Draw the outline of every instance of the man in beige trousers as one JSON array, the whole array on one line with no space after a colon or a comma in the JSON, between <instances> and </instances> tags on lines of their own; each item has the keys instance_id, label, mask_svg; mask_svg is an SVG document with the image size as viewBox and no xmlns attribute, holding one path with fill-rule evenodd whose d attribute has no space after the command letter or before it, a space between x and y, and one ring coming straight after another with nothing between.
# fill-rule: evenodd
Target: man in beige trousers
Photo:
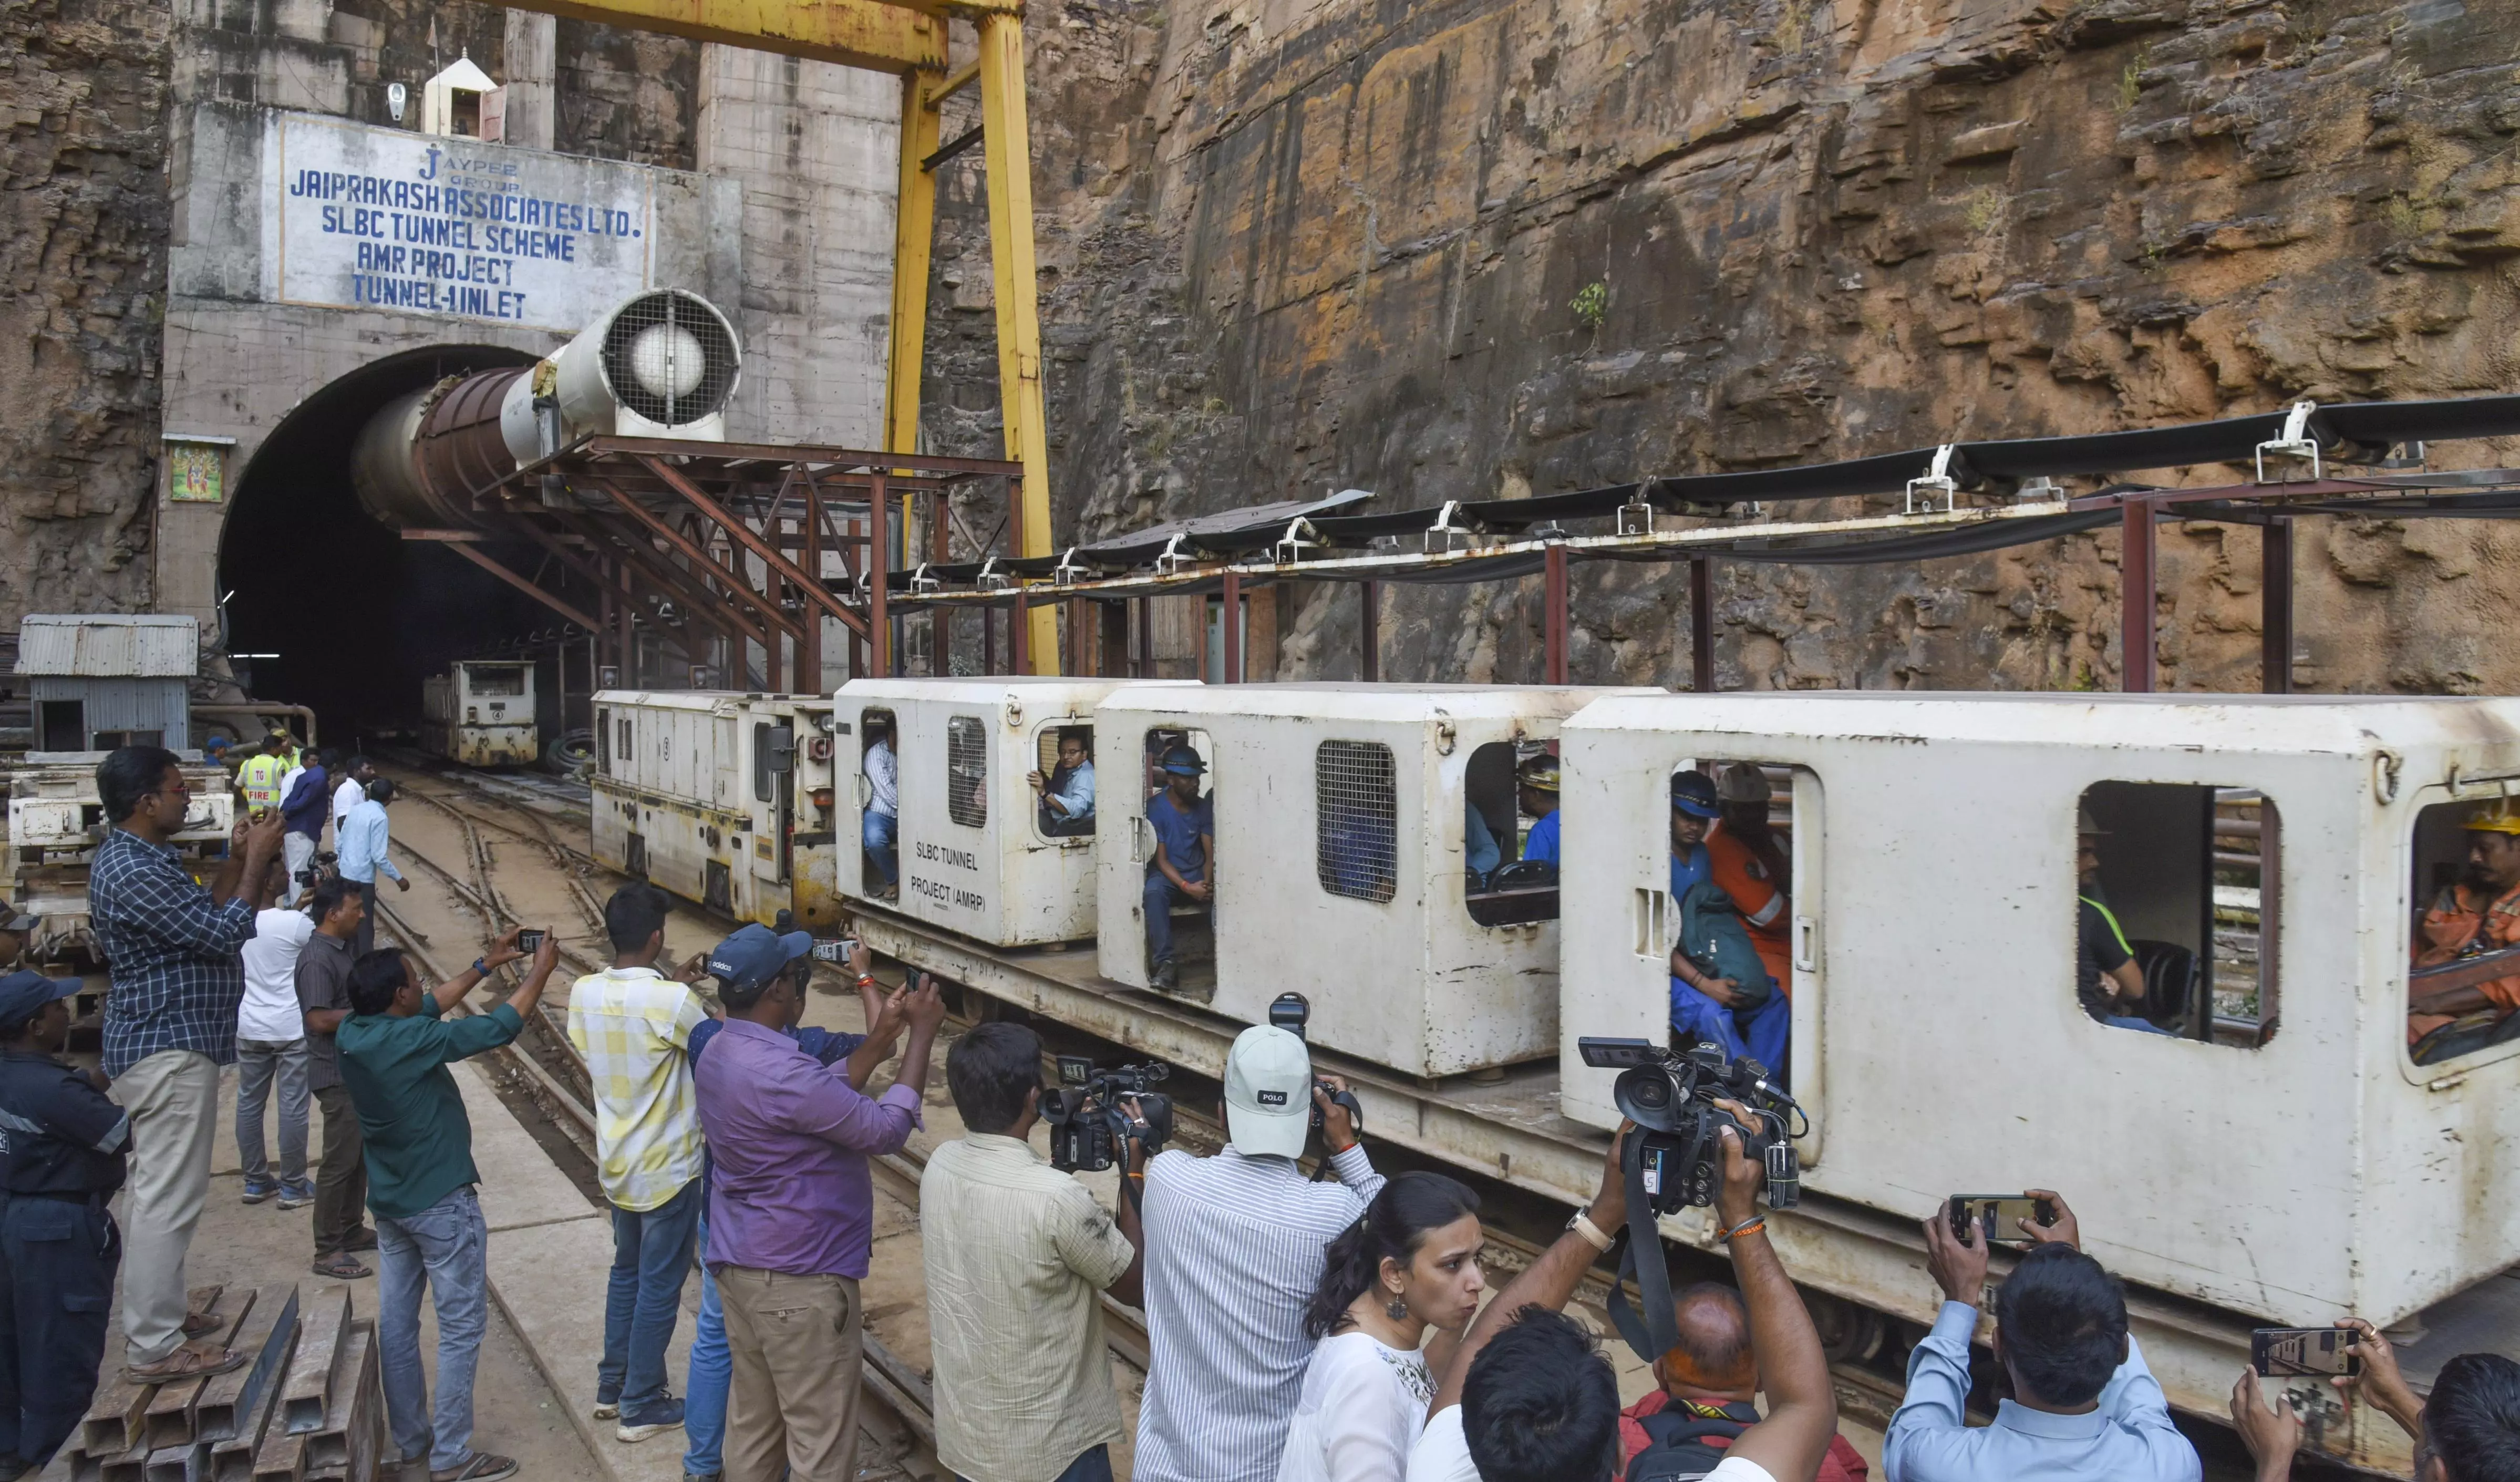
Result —
<instances>
[{"instance_id":1,"label":"man in beige trousers","mask_svg":"<svg viewBox=\"0 0 2520 1482\"><path fill-rule=\"evenodd\" d=\"M157 746L127 746L110 753L95 774L110 829L90 869L91 928L112 974L103 1019L103 1068L131 1121L132 1147L122 1278L127 1377L136 1382L173 1381L223 1372L243 1365L246 1355L198 1339L216 1320L187 1315L185 1261L207 1192L221 1064L234 1063L237 1014L246 987L240 948L254 934L254 916L271 902L283 840L278 813L237 828L228 858L206 888L192 878L168 841L186 827L193 800L176 754Z\"/></svg>"}]
</instances>

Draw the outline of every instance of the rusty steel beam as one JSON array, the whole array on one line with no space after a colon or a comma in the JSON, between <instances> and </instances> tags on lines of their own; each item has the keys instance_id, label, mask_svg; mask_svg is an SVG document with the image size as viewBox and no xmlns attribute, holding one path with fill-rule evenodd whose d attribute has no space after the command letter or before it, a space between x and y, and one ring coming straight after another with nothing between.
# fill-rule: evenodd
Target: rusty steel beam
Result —
<instances>
[{"instance_id":1,"label":"rusty steel beam","mask_svg":"<svg viewBox=\"0 0 2520 1482\"><path fill-rule=\"evenodd\" d=\"M589 439L580 451L589 458L614 453L636 456L666 456L700 460L707 463L761 462L783 466L810 463L863 471L861 476L884 472L896 488L906 482L891 471L906 469L914 472L1010 476L1021 473L1021 466L1008 461L922 454L878 452L822 445L720 442L698 443L676 439L599 436Z\"/></svg>"},{"instance_id":2,"label":"rusty steel beam","mask_svg":"<svg viewBox=\"0 0 2520 1482\"><path fill-rule=\"evenodd\" d=\"M2294 619L2294 523L2291 516L2275 515L2262 529L2262 692L2268 694L2293 694Z\"/></svg>"},{"instance_id":3,"label":"rusty steel beam","mask_svg":"<svg viewBox=\"0 0 2520 1482\"><path fill-rule=\"evenodd\" d=\"M640 461L670 485L705 516L717 523L729 537L763 560L770 570L802 589L806 597L847 624L854 624L862 620L816 579L804 572L762 536L669 466L652 456L642 455Z\"/></svg>"},{"instance_id":4,"label":"rusty steel beam","mask_svg":"<svg viewBox=\"0 0 2520 1482\"><path fill-rule=\"evenodd\" d=\"M772 633L794 633L780 606L744 584L743 578L708 559L708 554L679 529L615 494L632 517L693 563L692 571L675 575L673 564L652 550L640 550L640 542L623 538L591 520L586 522L612 541L649 579L664 587L677 587L685 580L694 580L715 607L726 607L729 617L736 617L746 638L767 647ZM761 620L742 622L727 598L732 598L761 613ZM710 592L702 577L714 577L727 592Z\"/></svg>"},{"instance_id":5,"label":"rusty steel beam","mask_svg":"<svg viewBox=\"0 0 2520 1482\"><path fill-rule=\"evenodd\" d=\"M622 562L637 569L640 574L690 608L711 614L706 620L726 636L766 644L772 630L753 621L721 594L677 568L653 551L616 532L609 532L590 523ZM625 589L629 572L624 571Z\"/></svg>"},{"instance_id":6,"label":"rusty steel beam","mask_svg":"<svg viewBox=\"0 0 2520 1482\"><path fill-rule=\"evenodd\" d=\"M2156 533L2152 502L2143 496L2130 496L2120 506L2122 542L2121 564L2122 692L2150 694L2157 685L2157 657Z\"/></svg>"},{"instance_id":7,"label":"rusty steel beam","mask_svg":"<svg viewBox=\"0 0 2520 1482\"><path fill-rule=\"evenodd\" d=\"M469 542L446 542L444 548L453 552L582 627L594 629L599 621L492 558Z\"/></svg>"}]
</instances>

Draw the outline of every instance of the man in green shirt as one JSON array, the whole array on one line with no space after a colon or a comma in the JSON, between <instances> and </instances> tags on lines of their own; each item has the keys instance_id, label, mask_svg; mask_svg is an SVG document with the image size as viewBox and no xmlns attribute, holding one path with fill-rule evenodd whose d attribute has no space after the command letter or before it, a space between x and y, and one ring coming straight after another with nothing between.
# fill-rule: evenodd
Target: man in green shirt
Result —
<instances>
[{"instance_id":1,"label":"man in green shirt","mask_svg":"<svg viewBox=\"0 0 2520 1482\"><path fill-rule=\"evenodd\" d=\"M518 1035L557 963L556 936L546 932L519 988L485 1013L445 1018L491 970L522 957L513 928L464 973L430 991L414 982L400 950L382 949L361 955L349 973L351 1013L336 1033L340 1074L361 1121L370 1206L378 1218L379 1339L382 1386L398 1455L408 1462L427 1455L431 1482L492 1482L517 1470L515 1460L472 1450L473 1373L486 1322L486 1230L475 1195L469 1119L448 1064L507 1045ZM437 1397L432 1422L419 1349L419 1305L424 1282L430 1292L438 1327Z\"/></svg>"}]
</instances>

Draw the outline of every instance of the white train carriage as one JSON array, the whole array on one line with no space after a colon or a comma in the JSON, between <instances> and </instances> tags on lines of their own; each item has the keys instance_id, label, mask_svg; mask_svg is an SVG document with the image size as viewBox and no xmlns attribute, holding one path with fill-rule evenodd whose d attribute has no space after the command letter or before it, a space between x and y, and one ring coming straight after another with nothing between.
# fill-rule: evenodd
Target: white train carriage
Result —
<instances>
[{"instance_id":1,"label":"white train carriage","mask_svg":"<svg viewBox=\"0 0 2520 1482\"><path fill-rule=\"evenodd\" d=\"M843 838L870 844L839 851L838 893L992 945L1017 947L1082 939L1095 935L1094 814L1065 817L1027 783L1032 772L1058 782L1061 738L1083 741L1095 786L1106 790L1118 778L1134 775L1134 762L1113 772L1095 743L1096 706L1125 680L1001 676L964 679L859 679L837 692L835 730L855 786L842 791L839 826ZM863 831L878 790L868 756L879 742L890 746L896 813L871 836ZM1196 689L1192 681L1145 685L1144 689Z\"/></svg>"},{"instance_id":2,"label":"white train carriage","mask_svg":"<svg viewBox=\"0 0 2520 1482\"><path fill-rule=\"evenodd\" d=\"M2520 778L2520 701L1858 695L1603 699L1566 727L1563 1111L1613 1128L1612 1073L1582 1064L1584 1035L1663 1037L1670 1006L1667 804L1674 770L1731 761L1762 764L1790 811L1791 1083L1811 1125L1807 1214L1857 1230L1868 1218L1853 1205L1916 1218L1953 1192L2060 1187L2084 1212L2089 1245L2114 1272L2156 1290L2278 1324L2429 1316L2442 1354L2497 1321L2460 1294L2520 1262L2520 1036L2497 1038L2489 1011L2409 1048L2410 943L2417 919L2465 859L2462 822L2483 800L2498 806ZM2139 995L2102 1005L2077 963L2083 914L2124 939L2142 976ZM2520 964L2473 961L2414 974L2414 990L2520 976ZM2164 1373L2173 1393L2217 1394L2228 1373ZM1897 1270L1847 1277L1896 1311Z\"/></svg>"},{"instance_id":3,"label":"white train carriage","mask_svg":"<svg viewBox=\"0 0 2520 1482\"><path fill-rule=\"evenodd\" d=\"M773 924L785 909L800 929L835 933L843 913L831 891L837 842L855 835L837 831L831 701L827 697L716 692L607 692L596 694L597 765L591 779L593 853L605 866L743 920Z\"/></svg>"},{"instance_id":4,"label":"white train carriage","mask_svg":"<svg viewBox=\"0 0 2520 1482\"><path fill-rule=\"evenodd\" d=\"M1311 998L1313 1042L1415 1076L1449 1076L1549 1055L1557 1047L1558 892L1553 872L1499 870L1494 879L1473 879L1465 862L1473 813L1498 843L1502 866L1518 859L1517 839L1536 820L1518 816L1514 769L1556 738L1564 718L1603 696L1659 692L1565 688L1327 684L1117 690L1098 709L1105 758L1103 816L1098 834L1101 972L1140 989L1150 985L1146 911L1153 836L1146 817L1165 748L1186 743L1204 758L1217 833L1213 917L1176 906L1178 991L1236 1020L1260 1022L1278 994L1294 987Z\"/></svg>"},{"instance_id":5,"label":"white train carriage","mask_svg":"<svg viewBox=\"0 0 2520 1482\"><path fill-rule=\"evenodd\" d=\"M420 740L425 752L466 765L484 768L532 766L540 757L534 662L518 660L474 660L455 662L446 673L424 679L424 714Z\"/></svg>"}]
</instances>

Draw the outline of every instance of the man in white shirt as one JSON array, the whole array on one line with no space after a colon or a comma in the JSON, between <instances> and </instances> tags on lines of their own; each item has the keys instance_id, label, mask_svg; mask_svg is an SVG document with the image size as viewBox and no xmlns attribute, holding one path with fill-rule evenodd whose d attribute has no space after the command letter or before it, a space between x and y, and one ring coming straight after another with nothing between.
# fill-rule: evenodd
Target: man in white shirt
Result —
<instances>
[{"instance_id":1,"label":"man in white shirt","mask_svg":"<svg viewBox=\"0 0 2520 1482\"><path fill-rule=\"evenodd\" d=\"M947 1082L968 1133L936 1149L922 1175L920 1213L934 1380L937 1456L959 1477L997 1482L1110 1482L1109 1445L1123 1435L1122 1412L1112 1384L1099 1293L1106 1288L1125 1303L1141 1301L1139 1243L1133 1219L1115 1220L1081 1183L1055 1168L1027 1140L1039 1119L1041 1042L1030 1028L993 1021L960 1036L946 1059ZM1123 1161L1123 1211L1134 1196Z\"/></svg>"},{"instance_id":2,"label":"man in white shirt","mask_svg":"<svg viewBox=\"0 0 2520 1482\"><path fill-rule=\"evenodd\" d=\"M1628 1214L1618 1140L1614 1139L1594 1203L1570 1221L1566 1234L1482 1310L1449 1363L1407 1472L1408 1482L1609 1482L1618 1474L1620 1412L1615 1374L1587 1332L1561 1310L1594 1261L1607 1251ZM1763 1161L1745 1156L1735 1130L1722 1130L1723 1180L1715 1210L1730 1246L1768 1402L1767 1417L1734 1437L1704 1482L1812 1482L1836 1434L1837 1414L1826 1359L1807 1310L1768 1239L1755 1202L1766 1179Z\"/></svg>"},{"instance_id":3,"label":"man in white shirt","mask_svg":"<svg viewBox=\"0 0 2520 1482\"><path fill-rule=\"evenodd\" d=\"M596 1415L617 1419L617 1440L638 1442L684 1424L684 1401L667 1392L665 1360L690 1267L703 1198L702 1143L689 1051L692 1032L709 1016L688 982L662 976L653 966L663 952L668 900L654 887L635 884L616 890L605 905L606 927L616 957L610 969L577 979L567 1009L567 1036L586 1060L596 1107L600 1182L611 1208L615 1251L608 1278L604 1345L598 1368Z\"/></svg>"},{"instance_id":4,"label":"man in white shirt","mask_svg":"<svg viewBox=\"0 0 2520 1482\"><path fill-rule=\"evenodd\" d=\"M313 1201L314 1191L307 1170L309 1112L308 1049L294 985L297 957L315 930L305 912L275 905L256 914L254 935L240 949L247 987L237 1017L238 1085L235 1128L244 1179L243 1201L256 1205L277 1196L280 1209L295 1209ZM267 1159L262 1114L276 1080L279 1094L280 1178L273 1180ZM276 887L275 899L288 899L294 891L285 883Z\"/></svg>"},{"instance_id":5,"label":"man in white shirt","mask_svg":"<svg viewBox=\"0 0 2520 1482\"><path fill-rule=\"evenodd\" d=\"M2200 1482L2202 1463L2192 1444L2174 1426L2163 1392L2131 1335L2122 1289L2115 1279L2080 1249L2078 1221L2060 1196L2036 1190L2052 1207L2053 1223L2021 1228L2036 1242L1998 1290L1993 1353L2010 1375L2013 1397L2001 1403L1993 1425L1970 1428L1965 1420L1970 1356L1993 1233L1968 1226L1966 1243L1942 1211L1924 1221L1928 1268L1946 1298L1931 1332L1911 1351L1908 1392L1884 1438L1883 1461L1887 1482L1998 1482L2032 1475L2063 1482Z\"/></svg>"},{"instance_id":6,"label":"man in white shirt","mask_svg":"<svg viewBox=\"0 0 2520 1482\"><path fill-rule=\"evenodd\" d=\"M396 793L390 779L373 778L365 786L365 799L355 805L337 829L338 871L340 877L360 889L363 911L356 947L361 956L374 947L377 879L380 875L391 879L399 890L408 891L410 884L390 859L390 842L386 809Z\"/></svg>"},{"instance_id":7,"label":"man in white shirt","mask_svg":"<svg viewBox=\"0 0 2520 1482\"><path fill-rule=\"evenodd\" d=\"M340 848L340 828L350 812L358 803L365 800L365 785L376 776L373 763L364 756L353 756L341 767L341 780L333 791L332 814L336 851Z\"/></svg>"},{"instance_id":8,"label":"man in white shirt","mask_svg":"<svg viewBox=\"0 0 2520 1482\"><path fill-rule=\"evenodd\" d=\"M1283 1029L1263 1025L1243 1030L1230 1053L1224 1078L1224 1116L1231 1141L1216 1156L1202 1158L1170 1148L1149 1161L1145 1177L1143 1248L1151 1361L1141 1409L1133 1467L1138 1482L1272 1482L1278 1473L1288 1417L1295 1412L1314 1343L1304 1330L1303 1313L1321 1278L1327 1244L1358 1220L1384 1183L1359 1143L1351 1115L1318 1089L1303 1040ZM1336 1182L1312 1182L1297 1166L1316 1108L1323 1114L1324 1157Z\"/></svg>"},{"instance_id":9,"label":"man in white shirt","mask_svg":"<svg viewBox=\"0 0 2520 1482\"><path fill-rule=\"evenodd\" d=\"M863 817L862 834L865 851L876 863L883 880L882 893L888 895L897 889L898 871L896 842L898 811L897 758L889 732L880 720L871 719L866 723L875 740L865 752L864 771L870 786L870 800Z\"/></svg>"}]
</instances>

